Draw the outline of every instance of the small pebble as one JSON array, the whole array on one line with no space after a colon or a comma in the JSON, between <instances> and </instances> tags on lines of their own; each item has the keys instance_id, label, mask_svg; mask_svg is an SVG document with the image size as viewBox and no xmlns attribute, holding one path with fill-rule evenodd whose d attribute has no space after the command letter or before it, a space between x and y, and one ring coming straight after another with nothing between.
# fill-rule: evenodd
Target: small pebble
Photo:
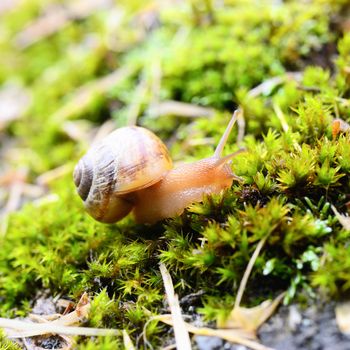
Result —
<instances>
[{"instance_id":1,"label":"small pebble","mask_svg":"<svg viewBox=\"0 0 350 350\"><path fill-rule=\"evenodd\" d=\"M195 336L195 341L198 347L198 350L222 350L223 348L223 341L222 339L218 337L202 336Z\"/></svg>"}]
</instances>

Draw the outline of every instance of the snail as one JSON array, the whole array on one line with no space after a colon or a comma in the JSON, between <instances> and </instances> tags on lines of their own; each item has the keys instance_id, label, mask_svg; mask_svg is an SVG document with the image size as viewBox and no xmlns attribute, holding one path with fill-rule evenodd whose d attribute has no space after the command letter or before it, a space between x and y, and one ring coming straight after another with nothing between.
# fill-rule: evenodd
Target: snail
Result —
<instances>
[{"instance_id":1,"label":"snail","mask_svg":"<svg viewBox=\"0 0 350 350\"><path fill-rule=\"evenodd\" d=\"M145 128L136 126L124 127L115 130L94 146L83 156L75 167L73 176L77 191L84 202L87 212L98 221L106 223L114 223L126 216L132 211L137 223L152 223L181 214L190 204L201 201L204 194L218 193L230 187L234 179L241 180L232 172L229 162L241 150L223 157L222 152L234 124L241 112L236 109L212 156L173 168L172 162L165 144L154 134Z\"/></svg>"}]
</instances>

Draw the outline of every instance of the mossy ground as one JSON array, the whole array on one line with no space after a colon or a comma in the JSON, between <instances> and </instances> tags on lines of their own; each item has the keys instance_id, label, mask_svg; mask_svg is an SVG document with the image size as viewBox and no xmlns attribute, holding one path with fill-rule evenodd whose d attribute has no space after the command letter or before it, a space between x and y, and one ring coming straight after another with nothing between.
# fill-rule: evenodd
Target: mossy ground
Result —
<instances>
[{"instance_id":1,"label":"mossy ground","mask_svg":"<svg viewBox=\"0 0 350 350\"><path fill-rule=\"evenodd\" d=\"M257 243L267 235L267 242L255 265L248 285L245 303L252 305L287 289L285 304L295 300L306 302L320 296L333 299L346 296L350 288L350 232L341 226L330 206L335 206L339 212L347 213L350 189L350 133L332 134L332 122L335 117L350 121L350 40L348 16L350 10L347 1L289 1L284 3L247 1L182 1L161 5L156 2L123 1L95 11L85 18L70 21L56 32L24 45L21 31L37 18L53 11L54 1L22 1L13 9L0 15L0 83L3 87L13 84L27 90L32 99L24 116L8 125L2 132L17 142L15 152L3 160L7 167L28 168L27 182L34 183L43 172L65 164L68 173L49 183L47 191L57 194L54 200L28 203L10 217L7 232L1 239L0 260L0 317L26 316L39 291L48 290L51 295L60 295L77 301L84 291L94 300L89 326L127 329L135 342L149 318L163 310L164 292L158 264L163 261L171 272L176 291L180 297L203 290L197 310L207 320L222 320L232 308L241 277ZM211 196L187 209L183 215L152 226L136 225L131 216L114 225L100 225L85 214L72 182L71 170L87 147L87 140L67 131L68 126L80 127L84 119L87 132L111 118L121 127L138 117L137 123L150 128L171 145L170 150L175 161L191 161L212 153L233 111L238 105L243 109L247 133L242 144L248 150L234 159L232 165L234 172L245 180L220 195ZM213 108L214 116L192 119L171 115L157 116L151 106L164 100L176 100ZM122 338L78 339L78 349L115 349L122 346ZM125 69L129 74L107 89L101 89L98 80L114 71ZM147 329L148 340L155 346L160 345L166 328L151 322ZM237 150L235 131L225 152ZM252 93L252 88L268 81L258 93ZM77 97L82 85L88 92ZM1 346L13 349L0 337ZM280 80L269 80L278 75Z\"/></svg>"}]
</instances>

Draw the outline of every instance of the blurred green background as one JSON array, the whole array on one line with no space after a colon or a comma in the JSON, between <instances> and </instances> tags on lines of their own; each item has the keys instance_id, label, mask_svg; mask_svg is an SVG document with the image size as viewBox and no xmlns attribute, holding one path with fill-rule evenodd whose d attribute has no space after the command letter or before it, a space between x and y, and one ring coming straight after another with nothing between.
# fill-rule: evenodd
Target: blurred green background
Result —
<instances>
[{"instance_id":1,"label":"blurred green background","mask_svg":"<svg viewBox=\"0 0 350 350\"><path fill-rule=\"evenodd\" d=\"M0 79L3 110L1 132L16 138L21 151L13 153L4 161L28 167L33 176L63 164L80 154L82 145L75 142L86 141L80 133L89 132L92 127L112 118L118 126L137 122L161 132L161 136L169 136L174 127L178 127L181 138L181 126L189 122L187 118L170 118L178 109L157 113L160 103L169 100L181 101L229 112L239 103L243 104L247 91L265 80L288 71L299 71L310 65L318 65L332 70L337 41L349 27L347 1L249 1L215 1L211 0L165 1L119 1L107 0L65 1L24 0L2 2L0 9ZM263 131L270 122L262 111L255 114L256 122L248 120L248 127L254 131Z\"/></svg>"}]
</instances>

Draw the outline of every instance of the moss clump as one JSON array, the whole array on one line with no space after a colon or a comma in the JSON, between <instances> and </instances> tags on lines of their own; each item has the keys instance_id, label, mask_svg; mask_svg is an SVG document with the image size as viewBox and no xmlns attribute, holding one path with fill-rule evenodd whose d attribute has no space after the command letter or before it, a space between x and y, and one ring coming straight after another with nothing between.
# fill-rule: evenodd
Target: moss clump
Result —
<instances>
[{"instance_id":1,"label":"moss clump","mask_svg":"<svg viewBox=\"0 0 350 350\"><path fill-rule=\"evenodd\" d=\"M41 1L32 0L1 16L0 31L6 34L0 43L6 62L0 66L0 83L14 78L31 94L32 102L23 118L5 130L25 151L15 161L29 168L29 182L48 169L64 164L70 169L87 146L88 140L71 131L83 117L89 134L93 125L112 117L119 126L140 116L139 123L152 129L169 142L174 160L188 161L211 155L224 129L232 109L239 104L245 114L246 134L242 143L247 151L232 161L234 172L245 180L223 193L207 197L186 209L181 216L150 226L136 225L130 216L110 227L96 223L84 213L69 174L53 182L48 190L56 194L56 201L39 204L28 204L11 216L6 236L0 238L0 316L22 316L28 312L38 291L44 289L77 301L83 292L88 292L93 300L88 326L126 329L135 342L151 316L164 311L164 292L158 264L164 262L171 271L177 294L181 297L201 291L197 310L208 320L223 319L232 306L238 286L250 257L261 239L267 238L265 246L255 264L244 302L252 305L283 290L287 290L286 303L304 294L312 300L319 289L331 299L349 291L349 232L338 223L331 209L332 204L341 212L346 212L350 190L350 132L332 134L332 120L337 117L349 122L350 64L350 35L342 33L341 13L347 10L347 2L313 1L307 8L296 0L278 5L257 5L255 1L227 2L215 9L196 1L156 8L130 1L121 2L121 7L96 11L86 18L68 23L66 27L24 48L8 39L43 12ZM192 120L172 115L161 117L156 115L152 106L167 99L193 103L215 108L213 116ZM120 338L80 339L76 341L79 349L113 349L123 347ZM146 330L148 339L153 346L161 345L165 330L152 321ZM104 77L115 70L127 73L123 78L106 87ZM232 141L224 151L228 153L238 149ZM120 18L120 27L114 28L116 17Z\"/></svg>"},{"instance_id":2,"label":"moss clump","mask_svg":"<svg viewBox=\"0 0 350 350\"><path fill-rule=\"evenodd\" d=\"M7 339L2 330L0 330L0 348L3 350L19 350L21 349L20 346L13 342Z\"/></svg>"}]
</instances>

